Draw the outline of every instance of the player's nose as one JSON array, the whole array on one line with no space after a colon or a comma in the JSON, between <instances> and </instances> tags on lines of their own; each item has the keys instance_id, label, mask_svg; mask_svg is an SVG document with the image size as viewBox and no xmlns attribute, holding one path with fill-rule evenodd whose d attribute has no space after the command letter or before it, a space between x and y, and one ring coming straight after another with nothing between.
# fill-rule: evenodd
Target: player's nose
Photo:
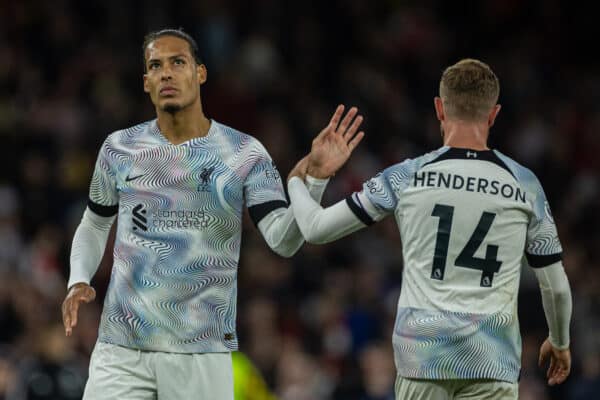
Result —
<instances>
[{"instance_id":1,"label":"player's nose","mask_svg":"<svg viewBox=\"0 0 600 400\"><path fill-rule=\"evenodd\" d=\"M172 78L172 71L170 67L169 66L165 66L161 71L161 80L165 81L166 80L171 80Z\"/></svg>"}]
</instances>

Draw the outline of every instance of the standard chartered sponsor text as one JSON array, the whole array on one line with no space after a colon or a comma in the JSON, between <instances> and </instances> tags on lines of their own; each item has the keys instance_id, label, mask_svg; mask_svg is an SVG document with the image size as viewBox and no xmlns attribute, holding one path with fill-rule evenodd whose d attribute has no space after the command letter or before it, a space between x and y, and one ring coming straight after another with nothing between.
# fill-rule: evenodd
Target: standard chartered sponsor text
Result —
<instances>
[{"instance_id":1,"label":"standard chartered sponsor text","mask_svg":"<svg viewBox=\"0 0 600 400\"><path fill-rule=\"evenodd\" d=\"M152 226L159 229L170 228L180 229L193 228L198 229L207 227L210 219L206 212L202 210L157 210L152 215Z\"/></svg>"}]
</instances>

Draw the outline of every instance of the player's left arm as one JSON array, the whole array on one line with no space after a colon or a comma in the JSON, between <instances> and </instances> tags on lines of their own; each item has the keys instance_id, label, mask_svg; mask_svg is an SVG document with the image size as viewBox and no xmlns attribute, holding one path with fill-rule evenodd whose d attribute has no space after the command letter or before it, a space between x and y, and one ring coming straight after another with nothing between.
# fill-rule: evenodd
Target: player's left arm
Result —
<instances>
[{"instance_id":1,"label":"player's left arm","mask_svg":"<svg viewBox=\"0 0 600 400\"><path fill-rule=\"evenodd\" d=\"M284 257L290 257L295 254L304 243L304 239L295 221L293 213L287 202L279 173L264 147L258 143L254 153L259 156L247 177L244 186L244 194L250 216L270 248L278 254ZM320 202L328 180L316 180L309 187L310 195L313 200ZM306 169L306 160L302 159L292 172Z\"/></svg>"},{"instance_id":2,"label":"player's left arm","mask_svg":"<svg viewBox=\"0 0 600 400\"><path fill-rule=\"evenodd\" d=\"M570 286L561 261L547 266L534 269L540 287L543 306L549 330L549 335L540 348L539 363L541 368L549 358L550 364L547 371L548 384L552 386L564 382L570 374L571 366L570 342L569 329L572 312L572 299Z\"/></svg>"},{"instance_id":3,"label":"player's left arm","mask_svg":"<svg viewBox=\"0 0 600 400\"><path fill-rule=\"evenodd\" d=\"M260 209L250 207L250 213L263 237L271 249L283 257L291 257L299 250L304 243L304 238L301 233L295 220L292 209L286 204L281 203L279 207L269 212L263 216L257 215ZM327 184L328 180L318 180L314 179L308 186L309 197L316 202L320 202Z\"/></svg>"}]
</instances>

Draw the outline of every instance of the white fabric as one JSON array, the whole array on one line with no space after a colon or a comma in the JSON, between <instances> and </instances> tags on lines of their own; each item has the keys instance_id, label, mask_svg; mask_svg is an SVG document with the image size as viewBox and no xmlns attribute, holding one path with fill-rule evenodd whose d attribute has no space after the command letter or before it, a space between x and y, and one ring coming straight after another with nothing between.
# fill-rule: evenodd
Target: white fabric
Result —
<instances>
[{"instance_id":1,"label":"white fabric","mask_svg":"<svg viewBox=\"0 0 600 400\"><path fill-rule=\"evenodd\" d=\"M106 217L100 216L96 214L87 207L81 221L74 235L70 258L70 275L68 283L68 289L77 283L85 283L89 284L91 280L98 268L106 246L110 229L116 216Z\"/></svg>"},{"instance_id":2,"label":"white fabric","mask_svg":"<svg viewBox=\"0 0 600 400\"><path fill-rule=\"evenodd\" d=\"M451 380L435 380L409 379L398 375L395 385L395 389L396 399L401 400L468 400L476 399L481 400L514 400L518 399L518 383L513 383L495 380L475 379L464 380L459 379Z\"/></svg>"},{"instance_id":3,"label":"white fabric","mask_svg":"<svg viewBox=\"0 0 600 400\"><path fill-rule=\"evenodd\" d=\"M569 283L561 261L546 267L533 269L538 280L541 292L543 306L549 328L549 340L554 347L560 349L568 349L570 340L569 333L569 327L572 310L572 298Z\"/></svg>"},{"instance_id":4,"label":"white fabric","mask_svg":"<svg viewBox=\"0 0 600 400\"><path fill-rule=\"evenodd\" d=\"M304 243L304 238L295 220L292 207L275 209L265 216L258 224L258 228L270 248L278 254L284 257L290 257L295 254ZM328 179L317 179L312 177L307 180L308 186L309 198L314 201L320 202L328 182Z\"/></svg>"},{"instance_id":5,"label":"white fabric","mask_svg":"<svg viewBox=\"0 0 600 400\"><path fill-rule=\"evenodd\" d=\"M293 209L296 220L302 234L309 243L321 244L331 242L367 226L360 221L350 209L345 201L341 201L328 208L324 209L315 201L311 197L303 181L299 177L294 177L288 183L288 191L291 201L291 208Z\"/></svg>"},{"instance_id":6,"label":"white fabric","mask_svg":"<svg viewBox=\"0 0 600 400\"><path fill-rule=\"evenodd\" d=\"M233 373L231 353L206 353L186 354L146 351L137 350L101 342L97 342L90 360L89 375L83 398L85 400L103 400L126 399L146 400L167 399L210 399L234 400L233 381Z\"/></svg>"}]
</instances>

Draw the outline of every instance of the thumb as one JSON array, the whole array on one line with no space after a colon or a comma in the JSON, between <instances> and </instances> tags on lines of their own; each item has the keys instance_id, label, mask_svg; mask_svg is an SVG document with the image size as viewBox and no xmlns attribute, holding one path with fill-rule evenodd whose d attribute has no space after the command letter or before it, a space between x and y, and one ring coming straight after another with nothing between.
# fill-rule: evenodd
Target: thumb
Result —
<instances>
[{"instance_id":1,"label":"thumb","mask_svg":"<svg viewBox=\"0 0 600 400\"><path fill-rule=\"evenodd\" d=\"M81 298L83 298L81 299L87 303L88 303L94 300L96 296L96 293L94 289L90 287L89 289L84 292Z\"/></svg>"}]
</instances>

